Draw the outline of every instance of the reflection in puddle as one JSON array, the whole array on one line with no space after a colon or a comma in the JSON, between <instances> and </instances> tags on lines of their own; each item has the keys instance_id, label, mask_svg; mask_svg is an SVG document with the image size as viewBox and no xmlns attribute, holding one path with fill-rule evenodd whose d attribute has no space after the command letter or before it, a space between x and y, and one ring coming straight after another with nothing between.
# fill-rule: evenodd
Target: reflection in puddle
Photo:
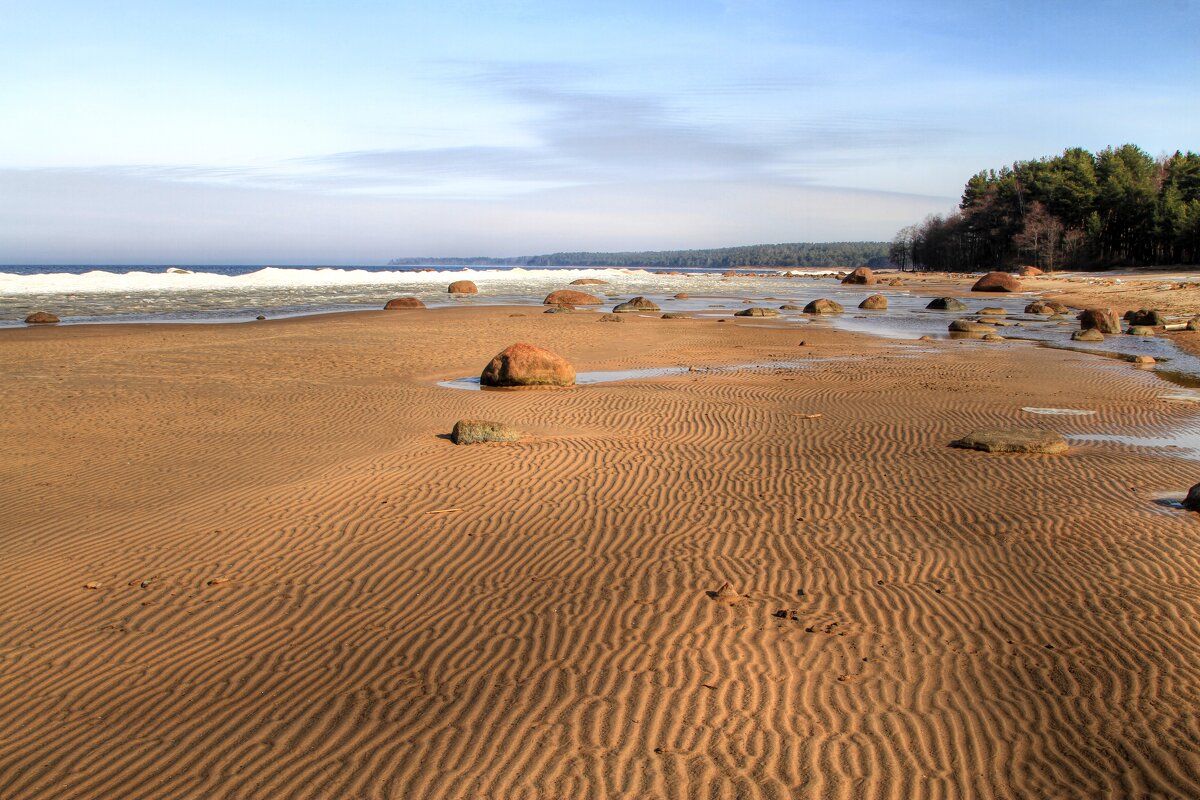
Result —
<instances>
[{"instance_id":1,"label":"reflection in puddle","mask_svg":"<svg viewBox=\"0 0 1200 800\"><path fill-rule=\"evenodd\" d=\"M1067 438L1075 441L1116 443L1141 448L1148 448L1160 451L1164 455L1169 455L1192 460L1200 460L1200 430L1177 430L1166 436L1137 436L1118 434L1067 434Z\"/></svg>"},{"instance_id":2,"label":"reflection in puddle","mask_svg":"<svg viewBox=\"0 0 1200 800\"><path fill-rule=\"evenodd\" d=\"M1083 416L1094 415L1096 412L1092 410L1081 410L1075 409L1053 408L1024 407L1020 410L1030 413L1042 415L1071 416Z\"/></svg>"},{"instance_id":3,"label":"reflection in puddle","mask_svg":"<svg viewBox=\"0 0 1200 800\"><path fill-rule=\"evenodd\" d=\"M815 357L798 360L746 364L712 367L693 367L689 366L659 367L623 370L580 372L576 373L576 385L592 385L600 383L653 378L687 374L720 373L744 370L760 370L777 369L796 370L820 363L854 360L854 356L840 357ZM493 390L493 387L482 387L477 376L437 382L438 387L465 390ZM508 387L494 387L498 391L506 391Z\"/></svg>"}]
</instances>

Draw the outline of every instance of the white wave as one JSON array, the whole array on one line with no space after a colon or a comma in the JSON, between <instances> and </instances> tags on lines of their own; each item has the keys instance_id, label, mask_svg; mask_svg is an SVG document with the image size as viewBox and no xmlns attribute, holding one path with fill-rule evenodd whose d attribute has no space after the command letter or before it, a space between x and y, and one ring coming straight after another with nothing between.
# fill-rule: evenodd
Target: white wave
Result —
<instances>
[{"instance_id":1,"label":"white wave","mask_svg":"<svg viewBox=\"0 0 1200 800\"><path fill-rule=\"evenodd\" d=\"M233 276L201 271L119 272L96 270L83 273L51 273L20 275L0 272L0 294L7 296L92 293L143 293L228 291L242 289L297 289L322 287L387 286L432 289L466 277L480 285L523 283L534 285L564 284L581 277L618 279L633 274L648 274L643 270L633 271L617 269L572 269L532 270L520 268L505 270L477 270L468 268L438 272L419 272L404 270L377 271L336 268L288 268L266 267L250 273Z\"/></svg>"}]
</instances>

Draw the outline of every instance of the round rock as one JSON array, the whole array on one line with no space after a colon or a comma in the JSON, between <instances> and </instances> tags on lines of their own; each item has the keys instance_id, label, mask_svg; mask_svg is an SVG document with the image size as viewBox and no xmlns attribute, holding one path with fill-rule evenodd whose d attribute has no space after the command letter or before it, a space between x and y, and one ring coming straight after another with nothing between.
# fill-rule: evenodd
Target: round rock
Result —
<instances>
[{"instance_id":1,"label":"round rock","mask_svg":"<svg viewBox=\"0 0 1200 800\"><path fill-rule=\"evenodd\" d=\"M862 301L858 307L865 310L887 310L888 306L888 300L884 295L878 294L873 294Z\"/></svg>"},{"instance_id":2,"label":"round rock","mask_svg":"<svg viewBox=\"0 0 1200 800\"><path fill-rule=\"evenodd\" d=\"M473 294L478 292L478 288L474 282L467 280L459 280L450 284L447 290L448 293L457 294Z\"/></svg>"},{"instance_id":3,"label":"round rock","mask_svg":"<svg viewBox=\"0 0 1200 800\"><path fill-rule=\"evenodd\" d=\"M1023 290L1019 281L1011 274L1004 272L989 272L980 278L972 287L971 292L1019 292Z\"/></svg>"},{"instance_id":4,"label":"round rock","mask_svg":"<svg viewBox=\"0 0 1200 800\"><path fill-rule=\"evenodd\" d=\"M968 310L968 308L965 303L954 297L939 297L932 300L926 307L929 310L940 310L960 312Z\"/></svg>"},{"instance_id":5,"label":"round rock","mask_svg":"<svg viewBox=\"0 0 1200 800\"><path fill-rule=\"evenodd\" d=\"M27 316L24 321L27 324L52 324L61 322L59 317L49 312L43 311L36 311Z\"/></svg>"},{"instance_id":6,"label":"round rock","mask_svg":"<svg viewBox=\"0 0 1200 800\"><path fill-rule=\"evenodd\" d=\"M384 306L384 310L412 309L422 309L426 308L425 304L420 300L414 297L400 297L389 300Z\"/></svg>"},{"instance_id":7,"label":"round rock","mask_svg":"<svg viewBox=\"0 0 1200 800\"><path fill-rule=\"evenodd\" d=\"M823 298L812 301L805 306L803 310L805 314L815 314L819 315L826 314L834 314L843 313L844 307L840 304L834 301Z\"/></svg>"},{"instance_id":8,"label":"round rock","mask_svg":"<svg viewBox=\"0 0 1200 800\"><path fill-rule=\"evenodd\" d=\"M582 291L570 290L560 290L549 293L543 301L543 305L568 305L572 306L585 305L599 305L604 302L600 298Z\"/></svg>"},{"instance_id":9,"label":"round rock","mask_svg":"<svg viewBox=\"0 0 1200 800\"><path fill-rule=\"evenodd\" d=\"M480 377L480 385L497 387L560 386L574 386L576 376L574 368L562 357L546 349L527 343L515 343L497 354L484 369Z\"/></svg>"},{"instance_id":10,"label":"round rock","mask_svg":"<svg viewBox=\"0 0 1200 800\"><path fill-rule=\"evenodd\" d=\"M638 296L633 298L614 307L613 311L616 313L630 313L643 311L650 312L662 311L654 302L642 296Z\"/></svg>"}]
</instances>

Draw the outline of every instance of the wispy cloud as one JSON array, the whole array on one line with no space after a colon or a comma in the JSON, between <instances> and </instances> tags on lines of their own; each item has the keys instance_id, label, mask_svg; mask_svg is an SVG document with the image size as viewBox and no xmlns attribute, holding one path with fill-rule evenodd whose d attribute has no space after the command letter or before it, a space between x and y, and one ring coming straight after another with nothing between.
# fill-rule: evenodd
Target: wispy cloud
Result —
<instances>
[{"instance_id":1,"label":"wispy cloud","mask_svg":"<svg viewBox=\"0 0 1200 800\"><path fill-rule=\"evenodd\" d=\"M768 119L750 117L685 107L678 98L608 91L580 86L594 81L595 74L576 66L529 63L500 65L454 77L455 83L526 111L523 144L379 149L333 153L261 165L183 166L125 166L104 168L110 172L161 180L294 189L316 192L410 196L506 195L554 187L641 182L745 180L802 184L829 182L829 172L856 159L930 145L952 132L934 126L883 116L836 115L809 118L784 112ZM782 92L788 87L782 83L761 81L754 85L718 84L711 92Z\"/></svg>"}]
</instances>

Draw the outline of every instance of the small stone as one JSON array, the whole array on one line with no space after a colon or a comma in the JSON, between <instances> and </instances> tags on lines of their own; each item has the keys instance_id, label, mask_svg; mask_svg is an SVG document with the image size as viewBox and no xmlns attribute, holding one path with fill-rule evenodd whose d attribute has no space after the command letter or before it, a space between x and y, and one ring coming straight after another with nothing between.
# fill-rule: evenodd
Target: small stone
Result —
<instances>
[{"instance_id":1,"label":"small stone","mask_svg":"<svg viewBox=\"0 0 1200 800\"><path fill-rule=\"evenodd\" d=\"M261 321L266 320L266 316L261 314L256 316L256 321Z\"/></svg>"},{"instance_id":2,"label":"small stone","mask_svg":"<svg viewBox=\"0 0 1200 800\"><path fill-rule=\"evenodd\" d=\"M994 333L990 333L983 336L983 341L994 342L1005 341L1004 337Z\"/></svg>"},{"instance_id":3,"label":"small stone","mask_svg":"<svg viewBox=\"0 0 1200 800\"><path fill-rule=\"evenodd\" d=\"M611 313L606 313L597 318L602 322L624 322L624 319L618 315Z\"/></svg>"},{"instance_id":4,"label":"small stone","mask_svg":"<svg viewBox=\"0 0 1200 800\"><path fill-rule=\"evenodd\" d=\"M674 320L680 320L689 318L686 314L675 312L667 312L661 315L661 319Z\"/></svg>"},{"instance_id":5,"label":"small stone","mask_svg":"<svg viewBox=\"0 0 1200 800\"><path fill-rule=\"evenodd\" d=\"M220 576L211 579L207 581L207 586L217 586L227 584L230 582L230 579L226 577Z\"/></svg>"},{"instance_id":6,"label":"small stone","mask_svg":"<svg viewBox=\"0 0 1200 800\"><path fill-rule=\"evenodd\" d=\"M729 582L724 582L713 594L714 598L720 600L731 603L738 601L741 597Z\"/></svg>"},{"instance_id":7,"label":"small stone","mask_svg":"<svg viewBox=\"0 0 1200 800\"><path fill-rule=\"evenodd\" d=\"M1104 341L1104 336L1099 330L1092 328L1076 331L1071 334L1071 339L1075 341L1094 342L1100 342Z\"/></svg>"},{"instance_id":8,"label":"small stone","mask_svg":"<svg viewBox=\"0 0 1200 800\"><path fill-rule=\"evenodd\" d=\"M752 307L736 312L733 316L744 317L775 317L780 316L778 310L761 307Z\"/></svg>"},{"instance_id":9,"label":"small stone","mask_svg":"<svg viewBox=\"0 0 1200 800\"><path fill-rule=\"evenodd\" d=\"M90 581L85 584L84 588L91 590L96 590L102 588L104 584L98 581Z\"/></svg>"},{"instance_id":10,"label":"small stone","mask_svg":"<svg viewBox=\"0 0 1200 800\"><path fill-rule=\"evenodd\" d=\"M1147 337L1156 335L1156 331L1153 327L1136 325L1128 328L1127 333L1128 335L1141 336Z\"/></svg>"},{"instance_id":11,"label":"small stone","mask_svg":"<svg viewBox=\"0 0 1200 800\"><path fill-rule=\"evenodd\" d=\"M1157 363L1155 358L1147 355L1137 355L1132 360L1135 365L1145 365L1143 366L1153 365Z\"/></svg>"}]
</instances>

